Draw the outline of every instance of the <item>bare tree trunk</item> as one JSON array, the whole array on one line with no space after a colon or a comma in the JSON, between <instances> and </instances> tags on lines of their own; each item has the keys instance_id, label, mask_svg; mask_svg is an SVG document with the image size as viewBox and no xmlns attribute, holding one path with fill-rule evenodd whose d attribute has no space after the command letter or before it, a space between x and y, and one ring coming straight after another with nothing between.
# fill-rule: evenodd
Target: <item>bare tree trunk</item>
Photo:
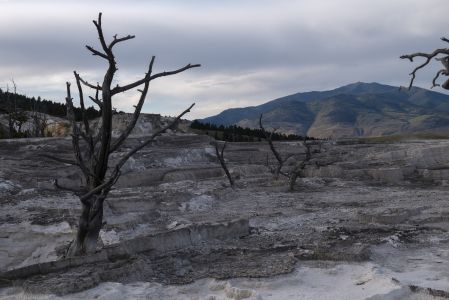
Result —
<instances>
[{"instance_id":1,"label":"bare tree trunk","mask_svg":"<svg viewBox=\"0 0 449 300\"><path fill-rule=\"evenodd\" d=\"M290 191L294 191L294 187L298 176L299 174L298 172L294 172L290 175L289 182L289 189Z\"/></svg>"},{"instance_id":2,"label":"bare tree trunk","mask_svg":"<svg viewBox=\"0 0 449 300\"><path fill-rule=\"evenodd\" d=\"M93 203L92 207L88 205L82 204L82 210L81 214L79 218L78 226L78 230L74 241L71 245L68 251L68 256L75 256L82 255L95 252L99 236L100 231L102 227L103 221L103 204L106 197L99 195L94 195L89 201L89 203Z\"/></svg>"},{"instance_id":3,"label":"bare tree trunk","mask_svg":"<svg viewBox=\"0 0 449 300\"><path fill-rule=\"evenodd\" d=\"M296 182L297 179L301 174L305 168L306 166L306 162L305 160L297 164L297 165L289 175L289 189L290 191L294 191L294 189Z\"/></svg>"}]
</instances>

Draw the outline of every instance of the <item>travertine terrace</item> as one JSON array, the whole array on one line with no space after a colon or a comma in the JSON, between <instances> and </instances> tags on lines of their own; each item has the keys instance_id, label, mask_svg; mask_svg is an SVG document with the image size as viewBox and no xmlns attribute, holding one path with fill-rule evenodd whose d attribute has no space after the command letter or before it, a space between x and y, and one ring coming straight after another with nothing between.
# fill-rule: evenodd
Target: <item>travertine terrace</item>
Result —
<instances>
[{"instance_id":1,"label":"travertine terrace","mask_svg":"<svg viewBox=\"0 0 449 300\"><path fill-rule=\"evenodd\" d=\"M266 143L230 143L225 153L229 168L236 181L236 189L231 189L217 160L209 136L186 133L170 133L159 138L157 143L138 154L126 166L126 171L107 201L105 210L106 222L101 233L102 248L94 255L82 258L64 259L63 254L74 234L79 206L77 196L53 188L52 180L57 177L61 184L76 186L80 177L75 168L39 156L44 153L70 157L70 140L66 138L0 140L0 195L2 208L0 212L0 264L2 289L0 297L11 299L20 296L55 300L58 294L73 299L93 297L104 290L115 291L114 297L132 297L133 293L163 298L215 297L219 299L277 299L291 295L310 297L324 289L335 283L333 299L353 296L362 299L437 299L449 296L449 205L447 181L449 173L449 140L411 140L398 142L376 143L360 140L326 141L296 185L295 191L289 193L287 179L274 180L267 165L275 162ZM293 154L290 164L301 157L303 150L300 142L285 142L277 145L284 155ZM128 143L139 143L140 136L134 136ZM313 284L315 277L320 279L322 286Z\"/></svg>"}]
</instances>

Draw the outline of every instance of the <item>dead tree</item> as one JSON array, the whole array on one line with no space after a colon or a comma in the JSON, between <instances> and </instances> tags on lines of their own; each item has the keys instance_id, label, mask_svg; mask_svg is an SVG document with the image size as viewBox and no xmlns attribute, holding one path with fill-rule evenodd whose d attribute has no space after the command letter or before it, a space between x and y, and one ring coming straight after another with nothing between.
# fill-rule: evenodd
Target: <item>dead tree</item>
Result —
<instances>
[{"instance_id":1,"label":"dead tree","mask_svg":"<svg viewBox=\"0 0 449 300\"><path fill-rule=\"evenodd\" d=\"M46 130L48 126L48 120L45 114L37 113L39 112L34 111L32 116L33 120L33 136L36 137L45 137L46 135Z\"/></svg>"},{"instance_id":2,"label":"dead tree","mask_svg":"<svg viewBox=\"0 0 449 300\"><path fill-rule=\"evenodd\" d=\"M439 48L430 53L417 52L415 53L400 56L401 59L408 59L413 62L415 58L424 58L424 62L417 66L410 74L411 78L408 89L410 89L413 85L414 81L416 77L416 72L429 64L434 57L436 61L441 61L443 68L438 71L437 72L432 80L432 84L431 88L436 87L441 85L436 82L441 75L445 76L449 76L449 48ZM449 79L445 79L447 80L440 86L444 89L449 90ZM444 37L440 39L445 42L449 43L449 39Z\"/></svg>"},{"instance_id":3,"label":"dead tree","mask_svg":"<svg viewBox=\"0 0 449 300\"><path fill-rule=\"evenodd\" d=\"M176 117L174 121L145 139L137 146L120 157L114 166L109 165L109 156L120 149L135 126L148 92L150 81L162 77L176 74L192 68L199 67L199 64L188 64L183 67L173 71L153 73L153 68L155 57L151 58L147 72L143 78L129 84L112 86L117 67L115 56L113 51L115 46L121 43L134 38L134 34L121 37L115 35L111 41L107 43L103 33L102 24L102 14L99 13L98 19L93 21L100 41L101 51L89 46L85 46L93 55L105 60L108 66L102 84L92 84L85 80L74 70L74 75L79 96L82 120L79 124L75 121L74 107L71 94L71 84L66 82L67 95L66 99L67 111L67 116L71 123L72 129L72 143L75 159L74 161L58 160L79 167L83 176L83 186L79 189L66 188L61 186L55 181L57 187L75 192L79 196L82 207L76 237L70 246L67 253L68 256L81 255L93 252L96 248L98 237L103 221L103 204L109 192L121 175L121 169L131 156L146 146L151 144L157 136L164 132L184 115L189 112L193 104ZM130 122L118 138L112 140L112 100L115 95L139 87L140 96ZM95 96L88 97L101 109L99 129L95 132L91 127L86 115L85 103L83 87L93 89Z\"/></svg>"},{"instance_id":4,"label":"dead tree","mask_svg":"<svg viewBox=\"0 0 449 300\"><path fill-rule=\"evenodd\" d=\"M16 99L17 91L17 86L14 80L15 79L11 79L13 92L9 92L9 85L7 85L7 94L8 108L9 106L8 113L8 120L9 134L9 138L20 137L18 138L29 136L27 131L22 132L22 126L29 120L27 113L21 109L17 109L17 97ZM14 95L13 100L14 104L10 99L11 94Z\"/></svg>"},{"instance_id":5,"label":"dead tree","mask_svg":"<svg viewBox=\"0 0 449 300\"><path fill-rule=\"evenodd\" d=\"M278 179L280 174L286 176L288 176L286 174L282 172L282 168L284 164L291 156L285 157L287 158L282 158L282 157L277 150L274 145L272 140L272 136L275 131L276 130L274 130L269 133L266 131L262 124L262 120L263 114L261 114L259 120L259 126L265 138L269 145L271 151L275 157L277 162L277 166L272 171L276 180Z\"/></svg>"},{"instance_id":6,"label":"dead tree","mask_svg":"<svg viewBox=\"0 0 449 300\"><path fill-rule=\"evenodd\" d=\"M304 170L311 159L312 157L311 144L307 142L306 138L304 136L303 145L305 148L306 152L305 153L305 158L297 163L292 170L289 175L289 187L290 191L294 191L294 186L298 177L299 177ZM320 148L319 152L321 150L321 146L320 144Z\"/></svg>"},{"instance_id":7,"label":"dead tree","mask_svg":"<svg viewBox=\"0 0 449 300\"><path fill-rule=\"evenodd\" d=\"M31 110L31 115L33 122L33 126L31 135L34 137L45 137L45 131L48 125L48 121L47 117L45 113L40 113L38 108L36 104L36 100L33 98Z\"/></svg>"},{"instance_id":8,"label":"dead tree","mask_svg":"<svg viewBox=\"0 0 449 300\"><path fill-rule=\"evenodd\" d=\"M13 114L13 110L11 106L12 106L10 102L10 97L9 86L7 83L6 93L6 97L8 105L8 138L13 138L14 134L14 127Z\"/></svg>"},{"instance_id":9,"label":"dead tree","mask_svg":"<svg viewBox=\"0 0 449 300\"><path fill-rule=\"evenodd\" d=\"M235 184L235 183L227 167L224 157L224 151L226 147L226 141L224 142L222 147L220 151L218 143L219 142L215 141L212 144L214 145L216 153L216 155L221 165L221 166L225 172L226 175L232 188L234 188Z\"/></svg>"},{"instance_id":10,"label":"dead tree","mask_svg":"<svg viewBox=\"0 0 449 300\"><path fill-rule=\"evenodd\" d=\"M8 136L9 138L13 138L15 134L15 116L17 112L16 105L16 99L14 99L14 107L12 107L12 103L10 101L10 96L11 94L9 90L9 84L7 84L7 92L8 112ZM15 95L17 91L17 87L15 82L12 78L11 80L13 85L13 94Z\"/></svg>"}]
</instances>

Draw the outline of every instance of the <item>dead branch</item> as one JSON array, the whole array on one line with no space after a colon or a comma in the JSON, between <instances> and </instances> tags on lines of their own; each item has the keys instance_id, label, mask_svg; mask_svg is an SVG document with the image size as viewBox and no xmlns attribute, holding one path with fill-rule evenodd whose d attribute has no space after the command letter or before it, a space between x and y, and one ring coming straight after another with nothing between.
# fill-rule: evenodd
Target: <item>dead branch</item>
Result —
<instances>
[{"instance_id":1,"label":"dead branch","mask_svg":"<svg viewBox=\"0 0 449 300\"><path fill-rule=\"evenodd\" d=\"M90 99L99 106L100 110L103 108L103 105L100 99L99 98L99 90L97 89L96 91L95 98L91 96L89 96ZM99 86L98 83L97 86Z\"/></svg>"},{"instance_id":2,"label":"dead branch","mask_svg":"<svg viewBox=\"0 0 449 300\"><path fill-rule=\"evenodd\" d=\"M114 35L113 40L108 47L110 51L113 47L118 43L131 39L132 39L136 37L133 35L129 35L124 37L118 38L117 39L117 35Z\"/></svg>"},{"instance_id":3,"label":"dead branch","mask_svg":"<svg viewBox=\"0 0 449 300\"><path fill-rule=\"evenodd\" d=\"M301 142L305 148L305 155L304 159L299 161L292 170L289 175L289 190L292 191L294 190L294 186L298 177L299 177L309 163L312 157L311 144L307 142L306 137L303 138L305 139ZM321 146L320 144L318 152L322 151L321 150Z\"/></svg>"},{"instance_id":4,"label":"dead branch","mask_svg":"<svg viewBox=\"0 0 449 300\"><path fill-rule=\"evenodd\" d=\"M441 75L449 76L449 48L441 48L435 50L431 53L418 52L410 54L400 56L401 59L407 59L413 62L415 58L425 58L424 62L414 68L412 72L410 73L411 77L408 89L411 89L415 80L417 71L423 68L429 64L434 57L443 64L445 68L441 70L439 70L435 76L432 81L432 87L440 86L436 82L437 78ZM445 89L449 89L449 79L441 86ZM449 41L449 40L443 37L441 40L447 42ZM438 58L439 55L445 55L441 58Z\"/></svg>"},{"instance_id":5,"label":"dead branch","mask_svg":"<svg viewBox=\"0 0 449 300\"><path fill-rule=\"evenodd\" d=\"M231 187L234 188L235 184L234 180L231 175L227 167L224 157L224 151L226 147L227 142L224 142L222 148L221 146L221 150L219 150L218 142L216 141L212 142L213 146L214 144L216 155L229 181Z\"/></svg>"},{"instance_id":6,"label":"dead branch","mask_svg":"<svg viewBox=\"0 0 449 300\"><path fill-rule=\"evenodd\" d=\"M97 86L96 86L92 84L91 84L85 80L78 74L79 81L86 86L95 90L99 90L98 91L102 90L102 87L97 84Z\"/></svg>"},{"instance_id":7,"label":"dead branch","mask_svg":"<svg viewBox=\"0 0 449 300\"><path fill-rule=\"evenodd\" d=\"M70 121L72 125L72 131L73 129L72 138L72 145L77 163L85 176L88 177L89 173L81 153L79 142L80 130L77 124L75 119L74 108L71 96L70 85L72 85L68 82L66 83L67 93L66 101L67 111L67 117Z\"/></svg>"},{"instance_id":8,"label":"dead branch","mask_svg":"<svg viewBox=\"0 0 449 300\"><path fill-rule=\"evenodd\" d=\"M189 69L199 67L202 65L198 64L187 64L187 65L183 67L176 70L167 72L163 72L153 75L148 75L144 77L144 78L129 84L122 86L117 85L112 91L112 95L114 95L118 93L127 91L140 85L145 83L147 81L151 81L157 78L165 76L174 75L182 72Z\"/></svg>"},{"instance_id":9,"label":"dead branch","mask_svg":"<svg viewBox=\"0 0 449 300\"><path fill-rule=\"evenodd\" d=\"M262 124L262 120L263 114L261 114L259 120L259 126L261 130L264 135L266 140L268 143L271 150L277 161L277 166L274 171L274 175L276 180L279 178L279 174L286 175L286 174L281 172L281 170L285 162L288 158L284 160L274 146L272 139L272 135L274 131L269 134L266 131Z\"/></svg>"},{"instance_id":10,"label":"dead branch","mask_svg":"<svg viewBox=\"0 0 449 300\"><path fill-rule=\"evenodd\" d=\"M83 92L80 80L79 74L75 71L74 70L74 74L76 81L77 85L79 94L80 105L81 109L82 118L84 125L85 133L88 134L89 134L89 122L86 116L85 109Z\"/></svg>"},{"instance_id":11,"label":"dead branch","mask_svg":"<svg viewBox=\"0 0 449 300\"><path fill-rule=\"evenodd\" d=\"M107 60L108 60L108 56L104 54L99 51L88 45L86 45L86 48L93 53L94 56L99 56Z\"/></svg>"}]
</instances>

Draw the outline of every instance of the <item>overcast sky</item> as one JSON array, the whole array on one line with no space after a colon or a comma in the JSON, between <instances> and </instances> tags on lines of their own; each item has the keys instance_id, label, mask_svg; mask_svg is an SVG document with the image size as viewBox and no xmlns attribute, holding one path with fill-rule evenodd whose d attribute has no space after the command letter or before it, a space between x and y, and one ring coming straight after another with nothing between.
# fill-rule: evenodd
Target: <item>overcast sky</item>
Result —
<instances>
[{"instance_id":1,"label":"overcast sky","mask_svg":"<svg viewBox=\"0 0 449 300\"><path fill-rule=\"evenodd\" d=\"M137 38L116 47L118 66L117 82L130 82L144 75L151 55L156 55L155 71L175 69L189 63L201 63L203 67L190 70L175 76L158 79L151 83L149 96L143 111L174 115L193 102L198 103L188 118L198 118L213 115L227 108L257 105L279 97L298 92L330 89L356 81L377 82L394 85L407 85L413 64L398 57L402 54L449 46L441 41L440 37L449 35L448 0L265 0L141 1L137 0L119 1L74 1L0 0L0 87L4 88L11 77L16 81L19 93L64 102L65 81L73 81L73 69L92 82L101 81L105 70L105 62L85 49L86 43L100 49L92 21L102 10L104 31L108 40L115 34L123 35L134 34ZM113 104L118 109L130 112L139 94L134 91L120 96ZM436 63L418 75L416 85L428 88L434 73L441 67Z\"/></svg>"}]
</instances>

